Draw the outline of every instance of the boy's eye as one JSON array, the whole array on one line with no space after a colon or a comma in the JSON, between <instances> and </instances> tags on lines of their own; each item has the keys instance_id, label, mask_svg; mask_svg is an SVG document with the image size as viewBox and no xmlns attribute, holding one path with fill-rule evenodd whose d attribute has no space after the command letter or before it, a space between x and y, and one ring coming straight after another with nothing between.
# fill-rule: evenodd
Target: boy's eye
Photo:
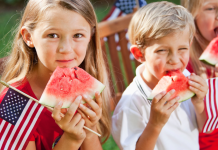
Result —
<instances>
[{"instance_id":1,"label":"boy's eye","mask_svg":"<svg viewBox=\"0 0 218 150\"><path fill-rule=\"evenodd\" d=\"M178 50L189 50L186 48L181 48Z\"/></svg>"},{"instance_id":2,"label":"boy's eye","mask_svg":"<svg viewBox=\"0 0 218 150\"><path fill-rule=\"evenodd\" d=\"M80 38L84 35L77 33L79 34L75 34L74 37L75 38Z\"/></svg>"},{"instance_id":3,"label":"boy's eye","mask_svg":"<svg viewBox=\"0 0 218 150\"><path fill-rule=\"evenodd\" d=\"M216 9L213 7L209 7L204 10L211 11Z\"/></svg>"},{"instance_id":4,"label":"boy's eye","mask_svg":"<svg viewBox=\"0 0 218 150\"><path fill-rule=\"evenodd\" d=\"M48 37L51 38L58 38L58 35L56 34L49 34Z\"/></svg>"}]
</instances>

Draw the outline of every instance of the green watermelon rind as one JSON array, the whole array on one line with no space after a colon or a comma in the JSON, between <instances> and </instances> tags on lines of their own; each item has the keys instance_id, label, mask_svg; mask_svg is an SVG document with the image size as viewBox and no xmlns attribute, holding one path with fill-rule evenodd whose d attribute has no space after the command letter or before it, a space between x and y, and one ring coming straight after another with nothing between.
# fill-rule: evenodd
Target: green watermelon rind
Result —
<instances>
[{"instance_id":1,"label":"green watermelon rind","mask_svg":"<svg viewBox=\"0 0 218 150\"><path fill-rule=\"evenodd\" d=\"M191 98L196 94L194 92L192 95L185 99L178 101L180 103L185 101ZM152 101L154 97L149 97L148 100Z\"/></svg>"},{"instance_id":2,"label":"green watermelon rind","mask_svg":"<svg viewBox=\"0 0 218 150\"><path fill-rule=\"evenodd\" d=\"M215 62L215 64L210 62L207 60L203 58L204 59L198 59L201 61L206 64L213 66L217 65L216 64Z\"/></svg>"}]
</instances>

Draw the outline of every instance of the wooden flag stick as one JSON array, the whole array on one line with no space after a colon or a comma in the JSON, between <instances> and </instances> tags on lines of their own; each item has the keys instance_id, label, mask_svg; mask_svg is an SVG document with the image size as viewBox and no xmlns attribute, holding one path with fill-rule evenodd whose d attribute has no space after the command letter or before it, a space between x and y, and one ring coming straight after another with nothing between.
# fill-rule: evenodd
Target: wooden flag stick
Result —
<instances>
[{"instance_id":1,"label":"wooden flag stick","mask_svg":"<svg viewBox=\"0 0 218 150\"><path fill-rule=\"evenodd\" d=\"M39 103L40 104L38 100L21 91L16 88L11 86L7 83L1 80L0 79L0 83L7 87L12 89L29 98L37 103ZM83 126L83 128L99 136L102 136L100 134L92 130L85 126ZM42 105L52 111L53 111L53 108L49 107L45 105L41 104ZM60 113L61 117L64 117L64 114Z\"/></svg>"},{"instance_id":2,"label":"wooden flag stick","mask_svg":"<svg viewBox=\"0 0 218 150\"><path fill-rule=\"evenodd\" d=\"M141 8L140 7L139 0L135 0L137 9Z\"/></svg>"}]
</instances>

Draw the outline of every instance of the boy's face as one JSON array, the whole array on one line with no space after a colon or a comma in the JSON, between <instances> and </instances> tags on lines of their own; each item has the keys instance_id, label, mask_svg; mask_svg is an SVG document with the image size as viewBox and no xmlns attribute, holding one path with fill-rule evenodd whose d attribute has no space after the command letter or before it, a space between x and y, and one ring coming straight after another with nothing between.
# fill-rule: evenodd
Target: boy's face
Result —
<instances>
[{"instance_id":1,"label":"boy's face","mask_svg":"<svg viewBox=\"0 0 218 150\"><path fill-rule=\"evenodd\" d=\"M169 71L175 71L179 70L182 72L186 67L188 63L189 59L189 51L190 47L189 36L190 36L188 27L182 31L178 31L177 33L170 34L160 39L151 41L145 50L145 56L144 54L145 60L145 66L146 64L145 70L143 74L143 76L147 82L151 84L156 85L157 83L161 78L163 76Z\"/></svg>"}]
</instances>

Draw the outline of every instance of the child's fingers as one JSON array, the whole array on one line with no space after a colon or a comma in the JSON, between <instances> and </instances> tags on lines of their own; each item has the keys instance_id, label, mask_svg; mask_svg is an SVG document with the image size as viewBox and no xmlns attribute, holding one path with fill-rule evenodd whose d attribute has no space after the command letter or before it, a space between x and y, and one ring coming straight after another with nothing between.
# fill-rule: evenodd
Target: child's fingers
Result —
<instances>
[{"instance_id":1,"label":"child's fingers","mask_svg":"<svg viewBox=\"0 0 218 150\"><path fill-rule=\"evenodd\" d=\"M176 104L180 98L179 96L175 97L174 99L167 101L167 103L165 105L167 110L169 110L174 104L175 106L175 102Z\"/></svg>"},{"instance_id":2,"label":"child's fingers","mask_svg":"<svg viewBox=\"0 0 218 150\"><path fill-rule=\"evenodd\" d=\"M70 122L76 111L79 105L82 98L83 97L79 96L75 99L74 103L73 101L69 108L67 112L62 120L64 122Z\"/></svg>"},{"instance_id":3,"label":"child's fingers","mask_svg":"<svg viewBox=\"0 0 218 150\"><path fill-rule=\"evenodd\" d=\"M170 114L179 106L179 103L177 102L175 102L168 110Z\"/></svg>"},{"instance_id":4,"label":"child's fingers","mask_svg":"<svg viewBox=\"0 0 218 150\"><path fill-rule=\"evenodd\" d=\"M80 109L85 115L90 117L90 120L95 120L96 116L96 113L82 104L80 104L79 107Z\"/></svg>"},{"instance_id":5,"label":"child's fingers","mask_svg":"<svg viewBox=\"0 0 218 150\"><path fill-rule=\"evenodd\" d=\"M167 102L168 102L169 99L170 101L170 97L174 94L175 90L173 89L171 90L159 101L161 105L163 105Z\"/></svg>"},{"instance_id":6,"label":"child's fingers","mask_svg":"<svg viewBox=\"0 0 218 150\"><path fill-rule=\"evenodd\" d=\"M62 118L60 114L61 112L61 108L63 104L63 102L61 101L56 105L55 106L53 110L52 115L52 116L55 121L60 121Z\"/></svg>"},{"instance_id":7,"label":"child's fingers","mask_svg":"<svg viewBox=\"0 0 218 150\"><path fill-rule=\"evenodd\" d=\"M98 112L100 107L99 106L94 100L85 95L83 95L83 99L86 103L87 102L88 105L92 108L94 112L98 113L100 112ZM84 109L88 107L83 107ZM102 101L100 99L97 100ZM87 109L86 112L88 111ZM90 111L89 110L89 112L90 112Z\"/></svg>"},{"instance_id":8,"label":"child's fingers","mask_svg":"<svg viewBox=\"0 0 218 150\"><path fill-rule=\"evenodd\" d=\"M96 102L101 109L102 107L102 100L101 96L99 92L96 92L95 95Z\"/></svg>"},{"instance_id":9,"label":"child's fingers","mask_svg":"<svg viewBox=\"0 0 218 150\"><path fill-rule=\"evenodd\" d=\"M196 82L194 82L189 80L188 83L189 83L189 87L192 88L198 89L199 92L201 92L205 91L206 88L200 84ZM193 90L193 92L194 92L194 91Z\"/></svg>"},{"instance_id":10,"label":"child's fingers","mask_svg":"<svg viewBox=\"0 0 218 150\"><path fill-rule=\"evenodd\" d=\"M202 85L206 84L206 81L201 77L197 75L193 75L193 73L190 77L189 75L189 82L190 80L199 84Z\"/></svg>"},{"instance_id":11,"label":"child's fingers","mask_svg":"<svg viewBox=\"0 0 218 150\"><path fill-rule=\"evenodd\" d=\"M152 104L154 104L158 102L159 102L160 99L164 96L166 92L164 91L162 91L162 92L156 95L152 100Z\"/></svg>"}]
</instances>

